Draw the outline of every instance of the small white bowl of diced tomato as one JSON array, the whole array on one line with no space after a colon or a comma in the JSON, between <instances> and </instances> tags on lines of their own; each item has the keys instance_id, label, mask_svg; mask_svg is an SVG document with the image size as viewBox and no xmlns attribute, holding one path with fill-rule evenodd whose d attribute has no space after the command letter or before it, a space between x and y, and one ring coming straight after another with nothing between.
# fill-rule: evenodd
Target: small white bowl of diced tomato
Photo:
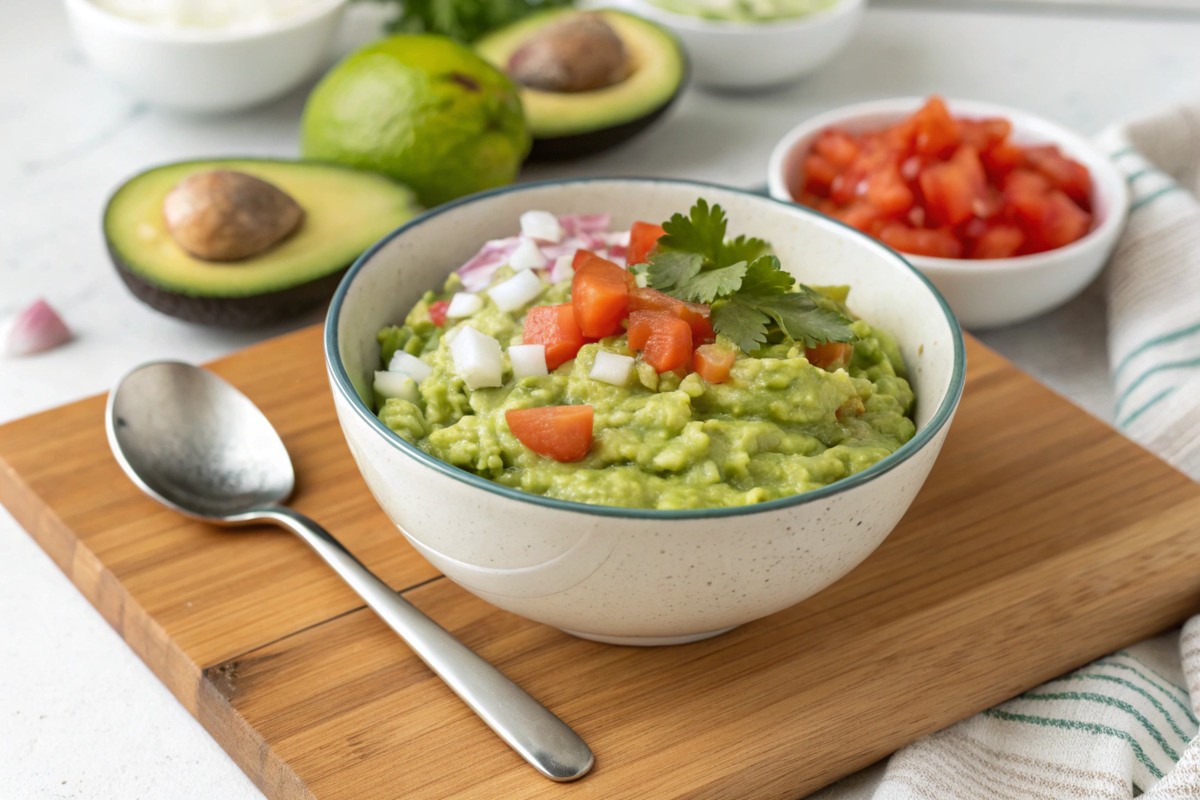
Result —
<instances>
[{"instance_id":1,"label":"small white bowl of diced tomato","mask_svg":"<svg viewBox=\"0 0 1200 800\"><path fill-rule=\"evenodd\" d=\"M1088 140L1053 122L1019 110L981 102L948 100L936 96L875 101L844 107L803 122L782 139L773 152L768 172L771 196L806 205L873 236L901 253L936 285L966 328L985 329L1016 323L1054 309L1080 293L1101 271L1119 237L1129 206L1127 184L1106 154Z\"/></svg>"}]
</instances>

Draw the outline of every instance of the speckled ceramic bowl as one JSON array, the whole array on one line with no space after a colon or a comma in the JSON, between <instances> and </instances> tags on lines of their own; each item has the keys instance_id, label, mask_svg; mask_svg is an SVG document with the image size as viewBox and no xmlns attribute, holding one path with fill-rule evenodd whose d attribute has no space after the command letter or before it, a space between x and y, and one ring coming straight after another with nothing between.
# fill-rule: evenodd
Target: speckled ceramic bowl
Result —
<instances>
[{"instance_id":1,"label":"speckled ceramic bowl","mask_svg":"<svg viewBox=\"0 0 1200 800\"><path fill-rule=\"evenodd\" d=\"M690 182L646 179L595 179L530 184L472 196L423 215L379 242L350 269L333 300L326 326L326 358L337 413L351 451L374 496L415 548L456 583L501 608L590 639L621 644L673 644L705 638L796 604L837 580L866 558L894 528L920 489L941 447L961 395L965 365L960 327L937 291L898 254L843 225L793 205L732 189ZM368 385L380 357L375 334L383 326L396 323L428 288L438 286L486 240L511 235L523 210L544 209L559 213L611 212L618 229L640 219L658 220L689 207L700 196L723 206L732 220L730 234L755 234L771 241L785 265L811 284L851 284L850 306L857 314L893 332L900 343L918 399L916 436L896 453L863 472L814 492L743 508L684 511L629 510L548 499L504 487L434 459L387 429L370 411Z\"/></svg>"}]
</instances>

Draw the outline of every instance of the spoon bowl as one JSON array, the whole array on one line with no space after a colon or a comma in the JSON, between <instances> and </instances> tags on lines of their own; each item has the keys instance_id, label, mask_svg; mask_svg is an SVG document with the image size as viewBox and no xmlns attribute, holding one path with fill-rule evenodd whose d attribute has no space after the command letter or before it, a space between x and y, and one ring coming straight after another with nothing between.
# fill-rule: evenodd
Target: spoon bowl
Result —
<instances>
[{"instance_id":1,"label":"spoon bowl","mask_svg":"<svg viewBox=\"0 0 1200 800\"><path fill-rule=\"evenodd\" d=\"M255 509L285 501L294 490L294 471L286 449L271 423L247 397L213 374L180 362L155 362L131 371L111 397L108 423L113 450L126 473L145 491L160 502L184 514L212 522L236 522Z\"/></svg>"},{"instance_id":2,"label":"spoon bowl","mask_svg":"<svg viewBox=\"0 0 1200 800\"><path fill-rule=\"evenodd\" d=\"M266 416L240 391L212 373L180 362L154 362L137 368L124 377L109 397L106 421L109 443L120 466L135 484L157 501L187 516L221 525L278 524L303 539L498 735L542 774L556 781L575 780L590 771L594 756L586 744L569 726L375 576L327 531L310 519L280 504L294 491L295 475L286 447Z\"/></svg>"}]
</instances>

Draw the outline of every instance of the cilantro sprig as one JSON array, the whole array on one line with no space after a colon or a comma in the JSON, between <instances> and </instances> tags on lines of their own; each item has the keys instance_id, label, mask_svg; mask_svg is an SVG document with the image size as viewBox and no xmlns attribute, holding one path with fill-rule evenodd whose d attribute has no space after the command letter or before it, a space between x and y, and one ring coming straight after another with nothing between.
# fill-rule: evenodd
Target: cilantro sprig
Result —
<instances>
[{"instance_id":1,"label":"cilantro sprig","mask_svg":"<svg viewBox=\"0 0 1200 800\"><path fill-rule=\"evenodd\" d=\"M835 303L797 281L784 269L766 241L742 236L726 240L727 220L722 207L699 198L686 216L678 213L662 225L666 235L660 238L644 269L649 285L681 300L710 304L714 330L730 339L748 354L767 343L774 328L791 340L808 348L827 342L849 342L855 339L850 320Z\"/></svg>"}]
</instances>

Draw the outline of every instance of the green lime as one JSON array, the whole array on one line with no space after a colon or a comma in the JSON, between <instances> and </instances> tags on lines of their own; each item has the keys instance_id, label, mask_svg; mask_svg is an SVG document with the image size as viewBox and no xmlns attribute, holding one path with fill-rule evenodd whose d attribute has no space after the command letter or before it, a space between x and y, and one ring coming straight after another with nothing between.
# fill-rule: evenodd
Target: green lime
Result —
<instances>
[{"instance_id":1,"label":"green lime","mask_svg":"<svg viewBox=\"0 0 1200 800\"><path fill-rule=\"evenodd\" d=\"M386 174L411 187L427 208L469 193L512 182L530 149L531 139L515 85L508 77L466 47L444 37L432 35L396 35L368 45L346 57L323 78L308 98L302 121L301 146L304 158L335 162Z\"/></svg>"}]
</instances>

